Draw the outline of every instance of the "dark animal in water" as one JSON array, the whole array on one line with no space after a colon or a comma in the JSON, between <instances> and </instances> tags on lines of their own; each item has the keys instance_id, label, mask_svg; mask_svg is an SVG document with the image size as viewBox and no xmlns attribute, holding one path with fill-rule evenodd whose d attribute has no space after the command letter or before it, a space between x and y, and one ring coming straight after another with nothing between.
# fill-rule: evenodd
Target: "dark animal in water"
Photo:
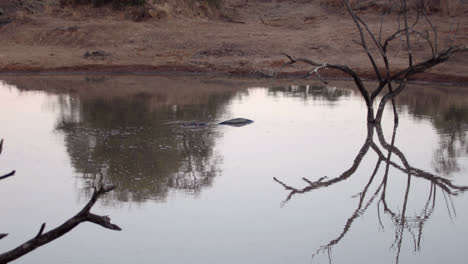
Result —
<instances>
[{"instance_id":1,"label":"dark animal in water","mask_svg":"<svg viewBox=\"0 0 468 264\"><path fill-rule=\"evenodd\" d=\"M248 119L242 118L236 118L228 120L218 123L218 125L226 125L239 127L247 125L253 123L254 121ZM189 121L191 122L186 122L182 124L182 126L187 127L202 127L210 125L209 123L203 122L193 121Z\"/></svg>"},{"instance_id":2,"label":"dark animal in water","mask_svg":"<svg viewBox=\"0 0 468 264\"><path fill-rule=\"evenodd\" d=\"M221 125L225 125L236 126L238 127L247 125L253 123L254 121L248 119L242 118L236 118L228 120L218 123Z\"/></svg>"}]
</instances>

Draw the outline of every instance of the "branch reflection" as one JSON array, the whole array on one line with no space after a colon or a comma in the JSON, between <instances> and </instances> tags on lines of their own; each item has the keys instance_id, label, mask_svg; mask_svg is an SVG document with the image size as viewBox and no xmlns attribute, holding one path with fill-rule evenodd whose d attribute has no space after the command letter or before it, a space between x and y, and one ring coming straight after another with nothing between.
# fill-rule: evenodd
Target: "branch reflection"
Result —
<instances>
[{"instance_id":1,"label":"branch reflection","mask_svg":"<svg viewBox=\"0 0 468 264\"><path fill-rule=\"evenodd\" d=\"M403 238L405 234L410 236L413 242L415 251L419 251L421 246L421 240L425 223L429 220L435 208L436 200L442 195L450 217L456 211L452 201L452 197L468 190L468 186L457 185L448 179L412 166L403 153L394 143L399 123L395 122L391 142L386 142L381 124L367 124L367 137L350 167L338 176L330 179L323 177L315 181L303 178L307 185L302 188L294 187L276 178L273 179L289 191L285 201L289 201L296 195L331 186L337 183L346 181L355 173L365 156L372 150L378 157L373 171L364 187L358 194L359 202L353 213L347 220L342 231L338 236L319 248L313 255L314 256L320 253L327 253L330 261L332 249L346 236L356 219L360 218L372 204L377 207L379 224L384 228L382 218L387 215L395 227L395 234L394 241L391 247L396 250L395 263L399 263ZM406 181L404 189L404 194L400 211L391 207L387 201L387 195L390 191L388 181L391 169L398 171L406 175ZM422 208L415 215L410 216L408 212L409 194L416 189L410 187L416 178L427 182L427 198ZM377 174L382 168L384 164L384 172L382 178L378 180ZM375 192L370 192L372 185ZM374 139L375 133L378 141Z\"/></svg>"}]
</instances>

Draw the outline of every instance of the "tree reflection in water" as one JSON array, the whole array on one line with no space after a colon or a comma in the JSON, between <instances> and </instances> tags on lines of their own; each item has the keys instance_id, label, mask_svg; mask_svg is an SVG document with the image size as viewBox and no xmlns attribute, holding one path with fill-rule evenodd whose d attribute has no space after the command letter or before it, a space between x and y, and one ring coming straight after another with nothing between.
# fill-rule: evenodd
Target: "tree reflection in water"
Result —
<instances>
[{"instance_id":1,"label":"tree reflection in water","mask_svg":"<svg viewBox=\"0 0 468 264\"><path fill-rule=\"evenodd\" d=\"M344 97L349 97L352 92L350 89L342 89L334 87L329 87L321 85L291 85L284 87L278 86L269 88L268 91L269 95L276 96L284 96L288 97L299 98L303 100L321 100L331 105L339 100Z\"/></svg>"},{"instance_id":2,"label":"tree reflection in water","mask_svg":"<svg viewBox=\"0 0 468 264\"><path fill-rule=\"evenodd\" d=\"M124 98L76 98L79 104L79 123L64 116L57 128L65 133L66 146L71 158L73 166L87 182L91 182L97 177L102 177L107 182L119 186L113 198L122 201L141 201L147 199L164 199L170 189L177 189L196 194L203 188L211 186L214 178L218 173L220 160L213 151L217 131L214 126L194 127L183 127L177 120L202 120L206 122L212 122L222 113L224 105L230 97L223 94L211 94L206 102L182 106L163 106L151 109L151 97L140 95Z\"/></svg>"},{"instance_id":3,"label":"tree reflection in water","mask_svg":"<svg viewBox=\"0 0 468 264\"><path fill-rule=\"evenodd\" d=\"M439 146L434 156L433 163L438 172L448 174L460 171L460 166L457 159L464 155L468 154L467 134L468 126L468 108L465 104L461 106L452 106L444 112L436 116L433 121L434 126L440 133Z\"/></svg>"},{"instance_id":4,"label":"tree reflection in water","mask_svg":"<svg viewBox=\"0 0 468 264\"><path fill-rule=\"evenodd\" d=\"M468 123L468 93L465 89L445 87L417 87L417 89L411 89L406 93L402 94L397 98L400 105L406 107L408 112L417 119L429 119L439 135L439 146L433 156L433 166L436 172L448 175L460 171L459 159L463 156L468 155L468 143L467 139Z\"/></svg>"},{"instance_id":5,"label":"tree reflection in water","mask_svg":"<svg viewBox=\"0 0 468 264\"><path fill-rule=\"evenodd\" d=\"M437 199L444 198L449 215L456 212L451 197L468 190L468 186L460 186L453 183L448 179L412 166L403 153L395 144L398 122L395 121L391 142L386 141L381 124L367 123L367 137L354 160L352 166L335 178L322 177L315 181L303 178L307 185L302 188L293 187L276 178L273 179L290 192L285 201L289 201L294 195L306 193L315 190L328 187L347 180L355 173L364 157L372 150L378 157L375 167L366 184L358 194L359 200L357 207L345 223L343 230L339 235L318 249L313 255L314 256L322 252L327 252L331 264L331 249L342 240L351 228L355 220L362 216L371 205L376 205L380 224L383 229L382 215L389 217L395 228L395 237L392 246L396 251L396 264L399 260L403 238L405 233L410 235L413 241L415 251L420 250L423 227L433 213ZM387 203L388 183L390 168L398 171L406 175L406 183L401 212L393 208ZM428 183L427 199L422 208L419 208L419 212L413 216L408 216L408 204L411 191L411 186L413 179L420 179ZM379 181L377 175L382 166L384 170L383 175ZM379 145L375 141L374 137L376 133ZM398 163L392 160L392 156L396 157ZM371 187L375 190L370 193Z\"/></svg>"},{"instance_id":6,"label":"tree reflection in water","mask_svg":"<svg viewBox=\"0 0 468 264\"><path fill-rule=\"evenodd\" d=\"M53 107L58 110L59 115L56 130L64 134L65 145L74 168L84 186L83 191L88 198L92 195L92 186L96 179L118 187L109 196L103 197L104 202L132 201L139 202L149 199L164 200L170 190L176 189L196 195L204 188L211 186L215 177L219 174L221 158L214 151L214 146L218 133L217 127L211 125L200 127L193 126L187 127L182 126L182 121L202 121L208 123L216 123L225 112L226 105L239 91L239 86L228 83L221 88L219 83L193 78L178 78L126 76L92 76L88 77L76 76L59 76L52 78L43 77L13 78L7 80L22 90L39 90L56 95L57 101Z\"/></svg>"}]
</instances>

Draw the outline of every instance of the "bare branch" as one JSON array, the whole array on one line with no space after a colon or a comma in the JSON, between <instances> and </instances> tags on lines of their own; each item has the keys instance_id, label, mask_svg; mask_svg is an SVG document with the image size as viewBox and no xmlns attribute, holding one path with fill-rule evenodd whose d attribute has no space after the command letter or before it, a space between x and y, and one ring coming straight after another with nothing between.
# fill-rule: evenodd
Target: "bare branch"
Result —
<instances>
[{"instance_id":1,"label":"bare branch","mask_svg":"<svg viewBox=\"0 0 468 264\"><path fill-rule=\"evenodd\" d=\"M296 58L289 55L285 53L283 53L290 61L284 64L280 69L280 70L286 67L294 64L300 62L313 66L318 67L317 72L322 69L331 69L338 70L350 76L354 81L365 101L367 106L370 106L370 99L369 94L364 85L360 77L350 68L346 65L342 65L325 63L319 63L315 61L309 59L303 58Z\"/></svg>"},{"instance_id":2,"label":"bare branch","mask_svg":"<svg viewBox=\"0 0 468 264\"><path fill-rule=\"evenodd\" d=\"M382 78L379 70L373 57L370 52L366 42L365 39L364 34L359 21L360 19L352 9L351 5L350 4L347 0L343 0L344 3L347 8L348 13L349 13L353 20L353 21L358 29L360 34L361 41L363 48L367 55L371 63L378 80L382 83ZM366 28L368 26L361 20L363 24ZM371 36L373 36L372 33Z\"/></svg>"},{"instance_id":3,"label":"bare branch","mask_svg":"<svg viewBox=\"0 0 468 264\"><path fill-rule=\"evenodd\" d=\"M91 222L108 229L120 231L120 227L110 222L110 218L107 216L101 216L93 214L89 211L101 196L115 188L114 186L105 186L101 185L98 190L96 189L91 199L80 212L61 225L43 234L45 227L45 222L41 227L38 233L35 237L13 249L0 255L0 263L7 263L16 259L34 250L39 247L52 241L64 235L83 222Z\"/></svg>"},{"instance_id":4,"label":"bare branch","mask_svg":"<svg viewBox=\"0 0 468 264\"><path fill-rule=\"evenodd\" d=\"M319 74L319 70L325 68L325 66L323 65L321 66L316 68L312 71L309 72L303 77L306 78L309 76L313 75L315 73L320 80L321 81L325 84L328 84L329 82L321 77L320 72Z\"/></svg>"},{"instance_id":5,"label":"bare branch","mask_svg":"<svg viewBox=\"0 0 468 264\"><path fill-rule=\"evenodd\" d=\"M411 30L414 29L417 24L418 24L420 16L420 14L418 11L417 16L413 24L407 29L401 29L400 20L400 14L398 14L398 29L393 34L388 37L387 38L382 46L383 49L386 53L386 50L390 42L397 38L399 35L407 30Z\"/></svg>"},{"instance_id":6,"label":"bare branch","mask_svg":"<svg viewBox=\"0 0 468 264\"><path fill-rule=\"evenodd\" d=\"M401 82L400 83L398 87L394 90L391 88L391 84L389 84L389 91L386 95L382 97L381 101L380 101L375 120L376 123L380 123L382 118L386 103L389 101L387 100L393 100L399 93L405 89L407 84L407 80L406 79Z\"/></svg>"},{"instance_id":7,"label":"bare branch","mask_svg":"<svg viewBox=\"0 0 468 264\"><path fill-rule=\"evenodd\" d=\"M467 49L463 47L450 47L440 53L435 57L433 57L403 70L397 73L391 77L391 80L401 80L409 77L415 74L423 72L433 67L446 61L451 58L454 54L467 51Z\"/></svg>"},{"instance_id":8,"label":"bare branch","mask_svg":"<svg viewBox=\"0 0 468 264\"><path fill-rule=\"evenodd\" d=\"M46 223L43 223L41 226L39 231L35 238L36 238L36 239L42 235L46 225Z\"/></svg>"},{"instance_id":9,"label":"bare branch","mask_svg":"<svg viewBox=\"0 0 468 264\"><path fill-rule=\"evenodd\" d=\"M403 11L403 16L405 28L406 38L408 53L409 65L410 69L413 65L413 59L411 46L410 35L409 36L408 18L406 0L401 0Z\"/></svg>"},{"instance_id":10,"label":"bare branch","mask_svg":"<svg viewBox=\"0 0 468 264\"><path fill-rule=\"evenodd\" d=\"M383 16L382 14L380 25L379 31L379 35L378 37L380 45L382 46L381 43L382 39L382 35L383 25L384 19L387 15L389 11L390 10L386 10L384 14Z\"/></svg>"},{"instance_id":11,"label":"bare branch","mask_svg":"<svg viewBox=\"0 0 468 264\"><path fill-rule=\"evenodd\" d=\"M430 19L428 18L425 6L424 5L424 1L420 1L422 2L422 6L421 10L424 17L427 22L430 26L433 32L434 36L434 43L433 56L438 56L438 35L437 31L435 27L432 23Z\"/></svg>"},{"instance_id":12,"label":"bare branch","mask_svg":"<svg viewBox=\"0 0 468 264\"><path fill-rule=\"evenodd\" d=\"M15 170L11 171L11 172L4 175L0 176L0 180L10 177L14 175L16 171Z\"/></svg>"}]
</instances>

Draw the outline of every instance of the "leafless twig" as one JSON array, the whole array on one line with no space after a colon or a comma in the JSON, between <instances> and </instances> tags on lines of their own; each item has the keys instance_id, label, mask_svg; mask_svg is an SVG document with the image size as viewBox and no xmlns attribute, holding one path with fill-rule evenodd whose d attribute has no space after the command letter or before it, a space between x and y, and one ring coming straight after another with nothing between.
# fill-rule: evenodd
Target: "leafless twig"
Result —
<instances>
[{"instance_id":1,"label":"leafless twig","mask_svg":"<svg viewBox=\"0 0 468 264\"><path fill-rule=\"evenodd\" d=\"M371 123L380 123L383 111L387 102L391 100L393 105L393 109L396 114L396 110L394 100L399 93L406 88L406 82L414 75L429 70L435 66L445 62L458 53L462 52L466 52L467 48L459 46L450 46L444 49L440 49L436 27L430 20L423 4L419 8L414 22L410 25L408 15L408 9L406 0L400 0L400 5L401 13L398 14L398 29L392 34L386 37L382 37L383 20L386 14L382 16L379 32L373 33L367 24L352 8L348 0L342 1L359 33L359 44L369 59L371 65L375 73L376 78L379 82L377 86L374 90L369 90L363 83L360 76L347 65L333 64L326 62L317 62L313 60L305 58L296 58L287 54L283 54L290 60L281 66L280 71L287 67L300 62L315 67L307 73L306 77L316 74L321 81L327 83L327 81L320 75L320 71L324 69L338 70L352 78L366 103L367 109L367 120ZM406 44L408 63L407 67L402 69L391 69L389 61L388 48L389 43L399 36L404 36ZM415 58L413 51L412 34L421 37L428 43L432 54L430 58ZM427 24L433 32L432 36L427 32L417 30L416 27L421 21L420 16L424 17ZM371 46L373 46L378 50L378 54L382 57L383 65L379 66L374 56L371 52ZM375 100L380 96L378 112L374 112L373 106ZM388 91L383 94L381 94L385 87L388 87ZM395 90L391 87L396 87L395 82L400 84ZM369 44L365 39L370 39Z\"/></svg>"},{"instance_id":2,"label":"leafless twig","mask_svg":"<svg viewBox=\"0 0 468 264\"><path fill-rule=\"evenodd\" d=\"M113 224L108 216L102 216L94 214L90 212L91 209L99 198L106 193L111 191L116 187L112 186L108 186L102 185L96 188L90 200L79 213L74 216L61 225L47 232L43 233L45 228L45 223L42 224L40 229L35 237L22 244L15 248L0 255L0 263L7 263L16 259L34 250L39 247L52 241L64 235L83 222L90 222L101 226L107 229L119 231L122 229L118 226ZM2 239L6 234L2 235Z\"/></svg>"}]
</instances>

